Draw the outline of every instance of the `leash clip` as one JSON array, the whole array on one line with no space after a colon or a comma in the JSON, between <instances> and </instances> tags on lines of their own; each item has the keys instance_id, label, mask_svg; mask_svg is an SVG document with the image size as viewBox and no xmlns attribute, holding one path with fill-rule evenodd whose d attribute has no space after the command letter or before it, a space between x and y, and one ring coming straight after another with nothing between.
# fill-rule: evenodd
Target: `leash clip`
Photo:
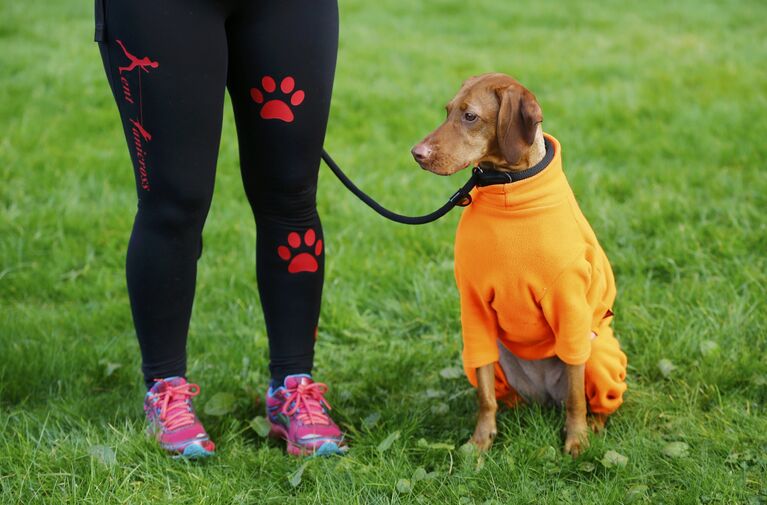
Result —
<instances>
[{"instance_id":1,"label":"leash clip","mask_svg":"<svg viewBox=\"0 0 767 505\"><path fill-rule=\"evenodd\" d=\"M461 200L457 202L456 203L457 206L462 207L466 207L470 205L473 201L473 200L470 194L465 194Z\"/></svg>"},{"instance_id":2,"label":"leash clip","mask_svg":"<svg viewBox=\"0 0 767 505\"><path fill-rule=\"evenodd\" d=\"M455 205L461 207L466 207L471 204L473 200L471 196L468 192L463 191L463 189L458 189L448 200Z\"/></svg>"},{"instance_id":3,"label":"leash clip","mask_svg":"<svg viewBox=\"0 0 767 505\"><path fill-rule=\"evenodd\" d=\"M465 186L459 189L449 198L449 202L460 207L466 207L472 204L473 200L470 191L479 184L477 184L480 177L484 172L479 166L475 166L472 170L472 176Z\"/></svg>"}]
</instances>

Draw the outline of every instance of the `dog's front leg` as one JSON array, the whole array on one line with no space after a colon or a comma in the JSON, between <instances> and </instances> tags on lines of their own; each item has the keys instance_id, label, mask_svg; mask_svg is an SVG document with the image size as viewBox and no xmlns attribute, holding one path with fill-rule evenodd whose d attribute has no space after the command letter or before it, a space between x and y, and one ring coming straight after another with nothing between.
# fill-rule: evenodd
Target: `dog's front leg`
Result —
<instances>
[{"instance_id":1,"label":"dog's front leg","mask_svg":"<svg viewBox=\"0 0 767 505\"><path fill-rule=\"evenodd\" d=\"M484 451L488 450L491 446L497 434L496 419L497 407L497 403L495 395L495 368L493 363L492 363L476 369L477 383L477 391L479 407L478 417L476 427L473 435L470 440L479 450Z\"/></svg>"},{"instance_id":2,"label":"dog's front leg","mask_svg":"<svg viewBox=\"0 0 767 505\"><path fill-rule=\"evenodd\" d=\"M566 371L568 383L568 391L566 403L566 429L565 452L572 455L573 457L577 457L588 448L589 444L588 435L589 430L586 418L587 410L585 395L585 365L566 365Z\"/></svg>"}]
</instances>

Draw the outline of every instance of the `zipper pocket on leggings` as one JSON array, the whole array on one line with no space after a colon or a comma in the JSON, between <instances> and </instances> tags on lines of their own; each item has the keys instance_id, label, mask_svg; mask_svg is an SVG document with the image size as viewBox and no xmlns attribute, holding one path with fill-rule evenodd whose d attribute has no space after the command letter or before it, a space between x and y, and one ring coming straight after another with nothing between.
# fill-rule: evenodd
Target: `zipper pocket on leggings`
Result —
<instances>
[{"instance_id":1,"label":"zipper pocket on leggings","mask_svg":"<svg viewBox=\"0 0 767 505\"><path fill-rule=\"evenodd\" d=\"M95 27L94 42L105 42L106 38L106 25L105 6L106 0L95 0Z\"/></svg>"}]
</instances>

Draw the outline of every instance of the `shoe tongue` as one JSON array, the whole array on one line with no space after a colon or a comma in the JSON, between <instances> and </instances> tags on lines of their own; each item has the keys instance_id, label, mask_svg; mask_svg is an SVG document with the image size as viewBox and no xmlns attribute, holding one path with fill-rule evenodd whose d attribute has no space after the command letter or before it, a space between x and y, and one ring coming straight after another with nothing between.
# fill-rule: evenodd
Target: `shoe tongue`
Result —
<instances>
[{"instance_id":1,"label":"shoe tongue","mask_svg":"<svg viewBox=\"0 0 767 505\"><path fill-rule=\"evenodd\" d=\"M285 378L284 384L287 389L292 389L296 388L302 384L311 384L313 381L309 375L303 374L299 374L295 375L290 375Z\"/></svg>"},{"instance_id":2,"label":"shoe tongue","mask_svg":"<svg viewBox=\"0 0 767 505\"><path fill-rule=\"evenodd\" d=\"M150 390L151 392L156 393L161 393L169 386L175 387L182 386L188 382L182 377L172 377L155 383Z\"/></svg>"}]
</instances>

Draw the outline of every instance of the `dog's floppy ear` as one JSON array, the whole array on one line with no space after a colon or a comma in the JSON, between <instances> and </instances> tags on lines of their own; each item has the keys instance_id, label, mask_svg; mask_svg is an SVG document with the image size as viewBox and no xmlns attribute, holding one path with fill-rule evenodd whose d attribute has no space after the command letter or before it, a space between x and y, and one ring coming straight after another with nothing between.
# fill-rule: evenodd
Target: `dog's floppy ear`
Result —
<instances>
[{"instance_id":1,"label":"dog's floppy ear","mask_svg":"<svg viewBox=\"0 0 767 505\"><path fill-rule=\"evenodd\" d=\"M542 111L534 95L528 90L517 85L513 85L495 90L499 101L499 107L496 127L498 145L503 156L509 164L514 165L518 163L526 149L532 145L535 139L537 125L543 121Z\"/></svg>"}]
</instances>

